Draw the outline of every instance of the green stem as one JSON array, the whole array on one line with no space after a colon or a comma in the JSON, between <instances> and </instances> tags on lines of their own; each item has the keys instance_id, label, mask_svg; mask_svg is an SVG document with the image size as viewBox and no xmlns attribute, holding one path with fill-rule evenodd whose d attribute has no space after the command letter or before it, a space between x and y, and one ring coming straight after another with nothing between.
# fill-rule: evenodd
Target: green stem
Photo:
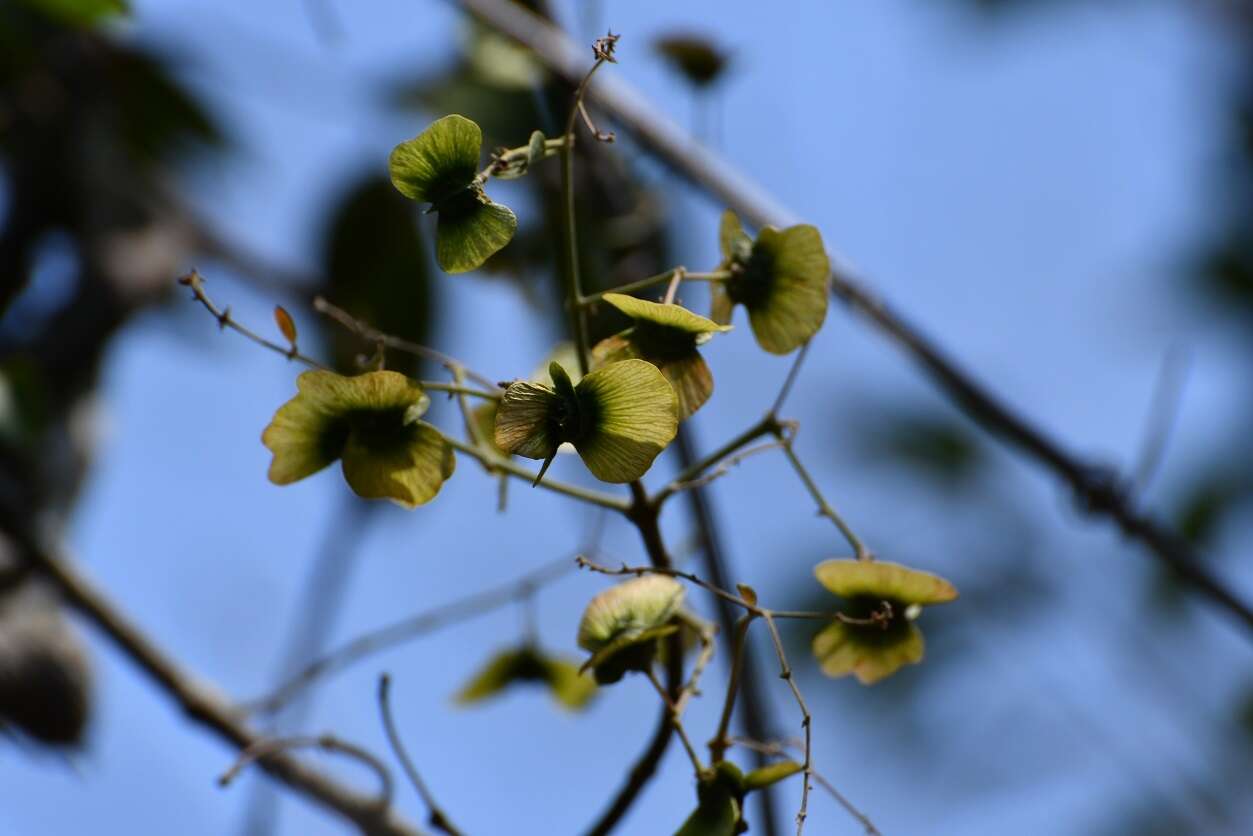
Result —
<instances>
[{"instance_id":1,"label":"green stem","mask_svg":"<svg viewBox=\"0 0 1253 836\"><path fill-rule=\"evenodd\" d=\"M561 494L625 514L630 510L631 505L624 499L606 493L548 479L539 482L539 486ZM456 450L471 456L487 466L532 484L536 477L535 472L518 465L510 459L488 452L445 435L445 440Z\"/></svg>"},{"instance_id":2,"label":"green stem","mask_svg":"<svg viewBox=\"0 0 1253 836\"><path fill-rule=\"evenodd\" d=\"M680 265L665 272L580 298L580 306L589 306L603 299L605 295L610 293L623 294L629 294L668 282L672 279L677 272L683 271L683 281L717 282L726 280L731 274L727 271L718 271L706 273L696 273L688 272Z\"/></svg>"},{"instance_id":3,"label":"green stem","mask_svg":"<svg viewBox=\"0 0 1253 836\"><path fill-rule=\"evenodd\" d=\"M448 393L460 396L469 396L481 398L487 400L499 401L501 397L500 393L488 392L455 384L430 381L418 381L423 389Z\"/></svg>"},{"instance_id":4,"label":"green stem","mask_svg":"<svg viewBox=\"0 0 1253 836\"><path fill-rule=\"evenodd\" d=\"M476 175L476 182L481 186L491 177L498 176L501 171L508 168L509 164L524 159L529 159L531 147L528 145L505 149L496 153L489 164ZM551 139L545 138L544 159L560 152L566 141L565 137Z\"/></svg>"},{"instance_id":5,"label":"green stem","mask_svg":"<svg viewBox=\"0 0 1253 836\"><path fill-rule=\"evenodd\" d=\"M585 312L579 302L582 298L578 259L573 175L574 131L580 105L590 80L606 59L602 57L597 60L577 88L567 121L562 149L562 178L564 221L567 245L566 279L567 283L566 300L581 374L586 375L589 370L589 342Z\"/></svg>"},{"instance_id":6,"label":"green stem","mask_svg":"<svg viewBox=\"0 0 1253 836\"><path fill-rule=\"evenodd\" d=\"M857 560L865 561L872 559L870 552L838 513L826 500L818 487L795 453L790 439L780 439L786 441L783 445L784 453L811 496L819 506L819 513L831 520L853 549Z\"/></svg>"}]
</instances>

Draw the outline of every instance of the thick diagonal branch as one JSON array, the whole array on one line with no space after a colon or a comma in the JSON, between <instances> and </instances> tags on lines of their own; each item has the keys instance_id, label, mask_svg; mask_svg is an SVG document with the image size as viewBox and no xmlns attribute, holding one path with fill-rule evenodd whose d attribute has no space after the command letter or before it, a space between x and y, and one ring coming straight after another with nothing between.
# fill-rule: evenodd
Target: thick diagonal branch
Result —
<instances>
[{"instance_id":1,"label":"thick diagonal branch","mask_svg":"<svg viewBox=\"0 0 1253 836\"><path fill-rule=\"evenodd\" d=\"M211 689L199 683L171 659L64 560L47 552L8 509L0 509L0 527L26 562L56 588L67 604L83 615L180 707L192 721L208 729L239 751L254 751L265 744L265 738L235 715L228 703ZM258 766L275 779L352 823L365 836L417 836L419 831L386 808L380 807L377 797L352 790L285 752L275 752L256 759Z\"/></svg>"},{"instance_id":2,"label":"thick diagonal branch","mask_svg":"<svg viewBox=\"0 0 1253 836\"><path fill-rule=\"evenodd\" d=\"M835 296L913 359L940 389L974 421L1044 467L1070 488L1083 511L1113 521L1129 539L1137 541L1177 576L1224 609L1253 633L1253 609L1205 568L1193 546L1162 522L1139 507L1127 481L1114 471L1073 454L1009 405L957 364L947 353L872 292L844 259L833 253L832 289ZM672 170L757 226L787 226L797 223L796 217L668 119L620 78L604 78L591 88L587 97ZM585 75L586 53L550 23L507 0L457 0L459 5L496 30L530 48L548 69L573 84Z\"/></svg>"}]
</instances>

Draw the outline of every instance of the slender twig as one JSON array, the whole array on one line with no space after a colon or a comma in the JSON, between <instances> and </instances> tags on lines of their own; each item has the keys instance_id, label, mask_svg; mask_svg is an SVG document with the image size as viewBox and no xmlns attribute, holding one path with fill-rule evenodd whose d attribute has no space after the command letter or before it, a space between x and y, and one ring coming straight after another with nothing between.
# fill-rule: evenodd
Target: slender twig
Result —
<instances>
[{"instance_id":1,"label":"slender twig","mask_svg":"<svg viewBox=\"0 0 1253 836\"><path fill-rule=\"evenodd\" d=\"M366 657L385 649L453 624L480 616L512 604L543 586L573 571L577 565L568 557L562 557L502 584L370 631L354 639L307 665L270 694L242 705L244 711L268 713L279 710L298 693L322 677L344 669Z\"/></svg>"},{"instance_id":2,"label":"slender twig","mask_svg":"<svg viewBox=\"0 0 1253 836\"><path fill-rule=\"evenodd\" d=\"M783 433L786 427L771 413L766 416L720 447L685 469L651 498L651 503L659 509L670 496L688 487L708 470L746 446L766 435Z\"/></svg>"},{"instance_id":3,"label":"slender twig","mask_svg":"<svg viewBox=\"0 0 1253 836\"><path fill-rule=\"evenodd\" d=\"M1179 408L1187 369L1186 356L1177 346L1171 348L1164 358L1154 391L1141 447L1135 466L1131 484L1137 493L1142 494L1147 490L1162 461Z\"/></svg>"},{"instance_id":4,"label":"slender twig","mask_svg":"<svg viewBox=\"0 0 1253 836\"><path fill-rule=\"evenodd\" d=\"M715 735L708 744L712 762L716 764L724 759L726 751L730 744L729 735L730 725L739 688L743 666L746 633L754 617L753 613L747 613L736 622L732 638L732 655L730 672L722 711Z\"/></svg>"},{"instance_id":5,"label":"slender twig","mask_svg":"<svg viewBox=\"0 0 1253 836\"><path fill-rule=\"evenodd\" d=\"M582 99L577 102L578 112L587 128L597 140L602 142L611 143L615 141L615 136L613 132L603 132L598 129L594 123Z\"/></svg>"},{"instance_id":6,"label":"slender twig","mask_svg":"<svg viewBox=\"0 0 1253 836\"><path fill-rule=\"evenodd\" d=\"M556 481L546 477L541 481L536 482L536 473L515 463L512 459L506 458L482 448L467 444L456 439L445 436L448 443L455 449L475 458L484 464L514 477L564 495L626 514L631 504L619 497L599 491Z\"/></svg>"},{"instance_id":7,"label":"slender twig","mask_svg":"<svg viewBox=\"0 0 1253 836\"><path fill-rule=\"evenodd\" d=\"M775 621L780 615L771 610L707 582L690 573L667 566L624 566L614 569L597 564L583 556L579 556L576 561L580 567L606 575L634 575L657 574L682 579L708 590L721 598L742 608L747 612L762 619L767 625L780 667L780 677L786 681L801 713L805 744L805 758L803 766L808 777L810 765L812 717L793 675ZM806 817L809 792L809 783L806 777L800 808L796 816L797 826L797 835L801 836ZM830 620L832 616L820 613L804 613L788 612L788 617Z\"/></svg>"},{"instance_id":8,"label":"slender twig","mask_svg":"<svg viewBox=\"0 0 1253 836\"><path fill-rule=\"evenodd\" d=\"M1080 507L1091 515L1107 518L1159 559L1179 577L1228 612L1253 634L1253 608L1208 570L1191 544L1153 515L1141 510L1125 487L1127 480L1115 471L1075 455L1000 398L873 292L838 253L832 253L832 292L847 307L919 364L924 374L977 423L1056 475L1073 493ZM757 226L788 227L798 222L797 218L669 120L627 84L615 78L598 85L588 97L672 170ZM552 24L518 5L498 0L456 0L483 23L525 45L554 74L574 84L585 70L580 50Z\"/></svg>"},{"instance_id":9,"label":"slender twig","mask_svg":"<svg viewBox=\"0 0 1253 836\"><path fill-rule=\"evenodd\" d=\"M627 772L626 780L604 811L587 831L587 836L605 836L613 830L632 805L648 781L653 777L673 735L669 706L663 704L661 708L652 734L647 745ZM668 664L679 673L670 675L670 679L677 682L681 675L680 660L676 658Z\"/></svg>"},{"instance_id":10,"label":"slender twig","mask_svg":"<svg viewBox=\"0 0 1253 836\"><path fill-rule=\"evenodd\" d=\"M678 736L690 760L697 775L703 771L704 767L682 723L680 705L672 701L666 689L657 678L655 672L650 668L645 670L647 678L669 710L671 725Z\"/></svg>"},{"instance_id":11,"label":"slender twig","mask_svg":"<svg viewBox=\"0 0 1253 836\"><path fill-rule=\"evenodd\" d=\"M469 368L465 364L453 357L437 350L378 330L369 324L353 316L319 295L313 301L314 309L361 337L365 342L380 343L387 347L439 363L456 378L459 374L490 390L499 391L500 387L492 379Z\"/></svg>"},{"instance_id":12,"label":"slender twig","mask_svg":"<svg viewBox=\"0 0 1253 836\"><path fill-rule=\"evenodd\" d=\"M680 694L675 704L675 710L681 715L690 699L700 694L699 685L700 678L713 657L715 649L716 626L687 612L680 612L679 618L696 633L701 647L687 682L682 686Z\"/></svg>"},{"instance_id":13,"label":"slender twig","mask_svg":"<svg viewBox=\"0 0 1253 836\"><path fill-rule=\"evenodd\" d=\"M716 282L723 281L731 276L729 271L718 271L703 273L688 272L685 267L678 266L662 273L642 279L631 282L586 296L581 297L580 304L585 307L601 301L606 294L630 294L665 283L674 282L676 276L681 275L681 282Z\"/></svg>"},{"instance_id":14,"label":"slender twig","mask_svg":"<svg viewBox=\"0 0 1253 836\"><path fill-rule=\"evenodd\" d=\"M494 447L493 439L483 437L479 427L464 395L459 393L456 397L467 435L475 448L491 453L495 453L499 450ZM508 493L509 476L494 465L481 461L485 470L496 477L498 482L497 499L497 511L502 514L506 509ZM461 384L467 372L463 367L452 370L455 383Z\"/></svg>"},{"instance_id":15,"label":"slender twig","mask_svg":"<svg viewBox=\"0 0 1253 836\"><path fill-rule=\"evenodd\" d=\"M363 501L351 493L343 492L336 495L334 509L327 516L319 545L312 556L292 620L288 625L275 676L280 681L290 676L307 660L325 652L351 586L349 581L359 562L361 544L378 507ZM275 831L280 811L281 792L269 782L253 782L243 803L244 813L236 832L244 836L268 836ZM278 727L304 728L313 704L311 695L305 692L303 700L294 700L286 706L282 717L272 716L261 723L272 734Z\"/></svg>"},{"instance_id":16,"label":"slender twig","mask_svg":"<svg viewBox=\"0 0 1253 836\"><path fill-rule=\"evenodd\" d=\"M399 734L390 705L390 676L385 673L380 676L377 693L377 699L381 718L388 741L396 758L400 762L405 773L429 810L429 824L434 828L443 832L449 836L463 836L462 832L454 825L437 802L429 788L421 777Z\"/></svg>"},{"instance_id":17,"label":"slender twig","mask_svg":"<svg viewBox=\"0 0 1253 836\"><path fill-rule=\"evenodd\" d=\"M64 601L79 612L181 708L185 716L242 751L266 739L237 716L215 690L193 678L164 653L65 560L46 551L26 529L27 524L6 508L0 508L0 528L12 539L22 557L57 589ZM261 760L258 764L265 772L305 796L346 819L368 836L417 836L418 831L389 809L380 810L375 799L346 787L287 753L276 753Z\"/></svg>"},{"instance_id":18,"label":"slender twig","mask_svg":"<svg viewBox=\"0 0 1253 836\"><path fill-rule=\"evenodd\" d=\"M434 381L418 381L423 389L447 393L451 395L476 397L485 400L500 401L502 395L497 392L487 392L455 384L450 384Z\"/></svg>"},{"instance_id":19,"label":"slender twig","mask_svg":"<svg viewBox=\"0 0 1253 836\"><path fill-rule=\"evenodd\" d=\"M731 472L732 468L736 467L745 460L759 454L783 447L787 442L776 440L745 449L732 456L723 459L717 466L697 478L684 482L674 481L668 487L670 494L702 487L707 485Z\"/></svg>"},{"instance_id":20,"label":"slender twig","mask_svg":"<svg viewBox=\"0 0 1253 836\"><path fill-rule=\"evenodd\" d=\"M684 580L702 588L758 617L764 617L768 614L775 618L829 621L839 616L835 614L806 611L779 611L768 609L706 581L691 573L668 566L632 566L624 564L616 569L595 562L580 554L575 561L578 566L600 574L611 576L640 576L650 574L661 575Z\"/></svg>"},{"instance_id":21,"label":"slender twig","mask_svg":"<svg viewBox=\"0 0 1253 836\"><path fill-rule=\"evenodd\" d=\"M207 294L204 288L204 278L194 270L179 279L179 283L191 289L195 300L201 304L218 322L221 328L230 328L256 344L282 355L290 360L295 360L316 369L328 370L328 367L315 359L298 352L294 343L286 347L261 336L232 317L229 307L219 308ZM499 388L492 384L488 384L494 391L486 392L458 385L432 381L417 381L424 389L443 392L453 395L464 395L491 400L500 400Z\"/></svg>"},{"instance_id":22,"label":"slender twig","mask_svg":"<svg viewBox=\"0 0 1253 836\"><path fill-rule=\"evenodd\" d=\"M764 611L761 616L768 628L780 666L780 677L786 681L801 712L804 744L804 758L803 762L804 778L800 806L796 816L797 836L801 836L807 816L807 808L810 789L810 777L812 766L812 717L797 684L789 663L772 613Z\"/></svg>"},{"instance_id":23,"label":"slender twig","mask_svg":"<svg viewBox=\"0 0 1253 836\"><path fill-rule=\"evenodd\" d=\"M778 394L771 408L770 413L775 415L779 414L798 376L802 365L809 351L812 341L806 341L798 352L790 368Z\"/></svg>"},{"instance_id":24,"label":"slender twig","mask_svg":"<svg viewBox=\"0 0 1253 836\"><path fill-rule=\"evenodd\" d=\"M685 269L680 267L675 269L672 278L668 284L662 302L668 305L673 303L679 287L684 278L685 273Z\"/></svg>"},{"instance_id":25,"label":"slender twig","mask_svg":"<svg viewBox=\"0 0 1253 836\"><path fill-rule=\"evenodd\" d=\"M561 155L562 162L563 224L567 244L566 255L566 303L571 321L571 329L575 344L580 373L586 375L589 370L589 342L586 314L580 302L582 298L576 224L573 169L574 161L575 128L585 94L592 78L602 65L612 59L612 44L617 39L610 35L608 53L603 54L598 50L596 61L577 85L567 119ZM593 135L599 138L601 134L592 127Z\"/></svg>"},{"instance_id":26,"label":"slender twig","mask_svg":"<svg viewBox=\"0 0 1253 836\"><path fill-rule=\"evenodd\" d=\"M228 787L247 766L279 753L301 748L316 748L348 756L369 767L379 777L380 787L375 803L381 810L389 807L395 793L391 773L378 757L361 747L341 740L329 734L316 736L271 737L259 740L243 749L234 763L217 780L221 787Z\"/></svg>"},{"instance_id":27,"label":"slender twig","mask_svg":"<svg viewBox=\"0 0 1253 836\"><path fill-rule=\"evenodd\" d=\"M488 165L476 175L475 182L481 186L490 178L499 176L517 163L524 162L529 166L530 162L530 144L513 148L502 148L493 153L491 160ZM551 156L555 152L559 152L566 140L563 138L545 139L544 158Z\"/></svg>"},{"instance_id":28,"label":"slender twig","mask_svg":"<svg viewBox=\"0 0 1253 836\"><path fill-rule=\"evenodd\" d=\"M861 824L867 836L883 836L869 817L854 805L827 779L811 765L810 774L817 783L851 816ZM763 742L741 737L732 737L729 743L754 751L768 755L779 756L785 755L788 748L803 752L803 744L795 742L786 743L778 742Z\"/></svg>"},{"instance_id":29,"label":"slender twig","mask_svg":"<svg viewBox=\"0 0 1253 836\"><path fill-rule=\"evenodd\" d=\"M297 351L294 345L285 346L265 338L240 323L233 318L229 307L219 308L206 293L203 287L204 279L194 270L178 279L179 284L186 286L192 291L194 299L206 309L217 321L220 328L233 330L255 343L288 358L316 369L327 369L324 364Z\"/></svg>"},{"instance_id":30,"label":"slender twig","mask_svg":"<svg viewBox=\"0 0 1253 836\"><path fill-rule=\"evenodd\" d=\"M826 499L794 451L791 437L781 438L784 453L804 485L818 506L820 514L831 520L852 548L857 560L870 560L873 556L843 518Z\"/></svg>"}]
</instances>

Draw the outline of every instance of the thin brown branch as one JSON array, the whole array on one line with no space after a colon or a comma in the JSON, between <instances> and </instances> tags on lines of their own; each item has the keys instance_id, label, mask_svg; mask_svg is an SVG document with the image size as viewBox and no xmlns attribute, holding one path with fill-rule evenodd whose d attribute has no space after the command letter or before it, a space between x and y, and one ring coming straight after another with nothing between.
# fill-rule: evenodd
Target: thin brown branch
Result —
<instances>
[{"instance_id":1,"label":"thin brown branch","mask_svg":"<svg viewBox=\"0 0 1253 836\"><path fill-rule=\"evenodd\" d=\"M745 449L721 461L718 465L702 475L689 481L684 482L674 481L668 488L669 493L675 493L707 486L714 481L728 474L742 462L759 454L781 448L788 442L776 440Z\"/></svg>"},{"instance_id":2,"label":"thin brown branch","mask_svg":"<svg viewBox=\"0 0 1253 836\"><path fill-rule=\"evenodd\" d=\"M697 634L701 649L697 657L688 680L683 686L675 705L676 710L680 715L684 711L688 702L694 697L700 695L699 682L704 672L714 656L717 627L690 613L680 612L679 617Z\"/></svg>"},{"instance_id":3,"label":"thin brown branch","mask_svg":"<svg viewBox=\"0 0 1253 836\"><path fill-rule=\"evenodd\" d=\"M773 616L768 610L761 614L768 628L780 666L780 677L786 681L801 712L804 746L803 770L804 778L800 806L796 816L796 836L802 836L808 813L808 802L810 790L810 777L812 769L812 717L797 684L788 660Z\"/></svg>"},{"instance_id":4,"label":"thin brown branch","mask_svg":"<svg viewBox=\"0 0 1253 836\"><path fill-rule=\"evenodd\" d=\"M715 734L708 744L712 762L716 764L724 759L725 753L730 744L729 730L742 675L746 634L754 616L750 613L741 617L735 624L732 639L732 661L723 708Z\"/></svg>"},{"instance_id":5,"label":"thin brown branch","mask_svg":"<svg viewBox=\"0 0 1253 836\"><path fill-rule=\"evenodd\" d=\"M679 704L673 701L665 688L657 678L655 673L651 668L645 670L646 677L669 711L671 727L678 736L693 767L695 775L699 777L703 770L703 766L697 753L682 723L681 710Z\"/></svg>"},{"instance_id":6,"label":"thin brown branch","mask_svg":"<svg viewBox=\"0 0 1253 836\"><path fill-rule=\"evenodd\" d=\"M802 366L810 349L811 341L806 341L796 355L770 411L774 415L779 414L798 377Z\"/></svg>"},{"instance_id":7,"label":"thin brown branch","mask_svg":"<svg viewBox=\"0 0 1253 836\"><path fill-rule=\"evenodd\" d=\"M502 584L365 633L310 663L267 696L244 704L246 711L267 713L278 711L296 695L318 679L344 669L366 657L385 649L459 622L474 618L512 604L534 593L536 589L569 573L577 566L570 557L562 557Z\"/></svg>"},{"instance_id":8,"label":"thin brown branch","mask_svg":"<svg viewBox=\"0 0 1253 836\"><path fill-rule=\"evenodd\" d=\"M666 566L623 566L616 570L595 563L581 555L577 560L580 567L606 575L633 575L658 574L685 580L713 593L719 598L742 608L747 612L764 620L768 628L780 667L780 677L786 681L802 716L802 726L804 733L804 767L806 775L800 807L796 816L797 836L801 836L806 818L809 793L808 777L811 763L811 735L812 717L793 675L775 621L778 616L775 612L743 597L729 592L705 581L692 574ZM832 617L819 613L800 613L788 612L787 617L827 619Z\"/></svg>"},{"instance_id":9,"label":"thin brown branch","mask_svg":"<svg viewBox=\"0 0 1253 836\"><path fill-rule=\"evenodd\" d=\"M540 481L536 473L516 463L511 457L503 456L497 451L467 444L449 436L444 436L447 443L456 450L475 458L485 465L511 477L523 480L533 485L611 510L623 513L629 512L630 506L625 500L604 492L546 478Z\"/></svg>"},{"instance_id":10,"label":"thin brown branch","mask_svg":"<svg viewBox=\"0 0 1253 836\"><path fill-rule=\"evenodd\" d=\"M463 376L492 391L499 391L500 387L488 377L473 370L452 356L432 348L380 331L368 323L354 317L346 311L333 304L320 295L313 299L314 310L328 317L366 342L382 345L389 348L439 363L456 379Z\"/></svg>"},{"instance_id":11,"label":"thin brown branch","mask_svg":"<svg viewBox=\"0 0 1253 836\"><path fill-rule=\"evenodd\" d=\"M851 816L861 824L867 836L883 836L869 817L849 801L833 784L811 765L810 773L814 780ZM784 756L789 748L803 753L803 744L796 742L785 743L779 742L764 742L742 737L730 738L730 743L762 754L774 756Z\"/></svg>"},{"instance_id":12,"label":"thin brown branch","mask_svg":"<svg viewBox=\"0 0 1253 836\"><path fill-rule=\"evenodd\" d=\"M663 704L652 739L628 772L627 779L609 805L588 830L588 836L602 836L611 832L621 821L654 775L672 736L671 707ZM658 509L650 502L642 485L637 481L630 484L633 502L627 514L638 530L652 565L660 570L670 569L672 563L659 529ZM666 659L666 679L665 690L671 701L679 699L683 676L683 644L677 633L668 640Z\"/></svg>"},{"instance_id":13,"label":"thin brown branch","mask_svg":"<svg viewBox=\"0 0 1253 836\"><path fill-rule=\"evenodd\" d=\"M1111 520L1129 538L1139 543L1174 573L1253 632L1253 608L1207 568L1192 545L1156 517L1140 508L1123 475L1072 453L1002 399L949 356L947 352L876 295L838 253L833 253L832 292L838 299L911 358L934 383L975 422L1051 472L1067 486L1084 512ZM673 171L759 227L769 225L784 227L797 223L797 217L696 141L619 78L606 78L587 97ZM558 28L518 5L500 0L457 0L459 5L496 30L530 48L549 71L573 84L581 78L585 64L577 47Z\"/></svg>"},{"instance_id":14,"label":"thin brown branch","mask_svg":"<svg viewBox=\"0 0 1253 836\"><path fill-rule=\"evenodd\" d=\"M698 538L703 571L715 586L726 588L734 574L718 525L712 499L709 492L698 486L686 491L687 504ZM752 644L748 641L742 648L739 722L745 734L762 739L773 736L772 707L762 678L757 674L761 670L760 661ZM758 823L764 836L779 836L779 816L777 810L777 788L770 786L755 794L760 818ZM682 469L686 471L694 466L699 457L692 427L685 422L679 429L674 445ZM725 640L730 643L738 613L731 603L715 596L714 605ZM758 755L755 767L765 766L765 757Z\"/></svg>"},{"instance_id":15,"label":"thin brown branch","mask_svg":"<svg viewBox=\"0 0 1253 836\"><path fill-rule=\"evenodd\" d=\"M462 832L453 824L421 777L399 734L391 708L390 699L390 676L385 673L379 679L377 697L380 713L386 736L394 754L401 764L407 777L429 809L429 822L432 827L450 836L463 836Z\"/></svg>"},{"instance_id":16,"label":"thin brown branch","mask_svg":"<svg viewBox=\"0 0 1253 836\"><path fill-rule=\"evenodd\" d=\"M718 598L737 606L756 616L763 617L768 614L775 618L830 621L839 614L799 611L777 611L766 608L704 580L692 573L666 566L632 566L624 564L618 568L612 568L597 563L581 555L575 559L578 566L600 574L611 576L640 576L648 574L662 575L687 581L712 593Z\"/></svg>"},{"instance_id":17,"label":"thin brown branch","mask_svg":"<svg viewBox=\"0 0 1253 836\"><path fill-rule=\"evenodd\" d=\"M781 432L778 436L785 455L789 462L818 507L818 513L831 521L853 549L856 560L871 560L871 553L850 526L827 500L808 471L794 451L794 435L785 436Z\"/></svg>"},{"instance_id":18,"label":"thin brown branch","mask_svg":"<svg viewBox=\"0 0 1253 836\"><path fill-rule=\"evenodd\" d=\"M298 361L312 368L323 369L327 367L315 359L300 353L293 344L286 346L266 339L234 319L229 306L221 308L214 303L204 290L204 279L197 271L193 271L179 278L178 283L187 287L191 290L194 299L214 317L221 329L231 329L253 342L285 357L289 360Z\"/></svg>"},{"instance_id":19,"label":"thin brown branch","mask_svg":"<svg viewBox=\"0 0 1253 836\"><path fill-rule=\"evenodd\" d=\"M790 426L782 423L772 413L767 415L747 429L711 453L688 465L673 480L658 491L650 501L655 507L660 508L668 498L678 492L690 487L709 470L763 436L783 434Z\"/></svg>"},{"instance_id":20,"label":"thin brown branch","mask_svg":"<svg viewBox=\"0 0 1253 836\"><path fill-rule=\"evenodd\" d=\"M81 614L179 706L189 720L205 728L230 745L242 751L261 745L266 738L236 716L227 702L211 688L198 682L178 665L65 560L42 547L17 516L0 507L0 530L10 537L25 561L57 589L65 602ZM275 753L258 761L259 768L299 793L345 819L367 836L417 836L419 831L389 810L378 807L377 799L347 787L287 753Z\"/></svg>"},{"instance_id":21,"label":"thin brown branch","mask_svg":"<svg viewBox=\"0 0 1253 836\"><path fill-rule=\"evenodd\" d=\"M587 836L606 836L618 825L656 771L673 735L669 706L663 705L648 743L628 772L624 783L607 807L587 832Z\"/></svg>"},{"instance_id":22,"label":"thin brown branch","mask_svg":"<svg viewBox=\"0 0 1253 836\"><path fill-rule=\"evenodd\" d=\"M236 760L218 779L219 785L224 788L230 785L247 766L280 753L300 748L317 748L329 752L345 755L367 766L378 776L380 787L375 804L382 811L390 806L394 796L394 783L389 770L374 754L356 745L341 740L327 733L317 736L272 737L259 740L243 749Z\"/></svg>"}]
</instances>

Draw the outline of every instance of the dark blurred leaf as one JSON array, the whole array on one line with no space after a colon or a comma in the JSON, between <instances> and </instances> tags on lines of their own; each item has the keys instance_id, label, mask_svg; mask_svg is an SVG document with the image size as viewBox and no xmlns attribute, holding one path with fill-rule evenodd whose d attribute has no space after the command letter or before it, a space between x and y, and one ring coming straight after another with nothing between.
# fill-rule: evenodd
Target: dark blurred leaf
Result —
<instances>
[{"instance_id":1,"label":"dark blurred leaf","mask_svg":"<svg viewBox=\"0 0 1253 836\"><path fill-rule=\"evenodd\" d=\"M676 70L695 86L702 87L712 84L722 75L728 65L729 55L713 43L711 39L705 36L687 33L677 33L657 38L654 42L654 49Z\"/></svg>"},{"instance_id":2,"label":"dark blurred leaf","mask_svg":"<svg viewBox=\"0 0 1253 836\"><path fill-rule=\"evenodd\" d=\"M1227 472L1221 472L1205 476L1188 490L1175 513L1176 524L1181 534L1198 545L1206 545L1213 537L1222 521L1235 504L1253 493L1253 474L1239 474Z\"/></svg>"},{"instance_id":3,"label":"dark blurred leaf","mask_svg":"<svg viewBox=\"0 0 1253 836\"><path fill-rule=\"evenodd\" d=\"M914 472L948 483L969 481L980 472L985 462L983 452L977 441L964 427L949 419L932 413L925 408L887 407L867 406L861 410L855 429L864 437L858 447L871 462L907 467Z\"/></svg>"},{"instance_id":4,"label":"dark blurred leaf","mask_svg":"<svg viewBox=\"0 0 1253 836\"><path fill-rule=\"evenodd\" d=\"M425 79L398 87L392 98L395 104L406 109L417 109L432 113L460 113L478 123L483 130L486 144L491 148L500 145L513 146L522 144L541 123L533 93L499 88L483 81L463 70L444 77Z\"/></svg>"},{"instance_id":5,"label":"dark blurred leaf","mask_svg":"<svg viewBox=\"0 0 1253 836\"><path fill-rule=\"evenodd\" d=\"M323 239L323 268L327 278L326 295L330 301L383 332L423 344L431 341L435 291L426 250L410 204L383 176L369 176L353 184L331 211ZM375 349L344 329L323 323L337 369L354 371L356 357ZM388 367L413 375L417 373L421 360L408 354L389 353Z\"/></svg>"},{"instance_id":6,"label":"dark blurred leaf","mask_svg":"<svg viewBox=\"0 0 1253 836\"><path fill-rule=\"evenodd\" d=\"M1236 707L1236 719L1243 733L1253 740L1253 686L1246 686L1238 699Z\"/></svg>"},{"instance_id":7,"label":"dark blurred leaf","mask_svg":"<svg viewBox=\"0 0 1253 836\"><path fill-rule=\"evenodd\" d=\"M0 366L0 444L24 447L35 443L51 418L45 384L38 367L27 358L19 357L7 358Z\"/></svg>"},{"instance_id":8,"label":"dark blurred leaf","mask_svg":"<svg viewBox=\"0 0 1253 836\"><path fill-rule=\"evenodd\" d=\"M176 157L208 147L221 146L224 138L214 120L199 101L186 92L169 74L166 60L139 52L126 50L117 52L114 61L106 63L107 82L104 93L110 106L116 109L114 127L137 160L153 162L172 162Z\"/></svg>"},{"instance_id":9,"label":"dark blurred leaf","mask_svg":"<svg viewBox=\"0 0 1253 836\"><path fill-rule=\"evenodd\" d=\"M1253 313L1253 238L1244 231L1234 231L1228 238L1217 243L1212 251L1205 256L1198 272L1203 291L1224 308L1235 306L1247 313Z\"/></svg>"}]
</instances>

